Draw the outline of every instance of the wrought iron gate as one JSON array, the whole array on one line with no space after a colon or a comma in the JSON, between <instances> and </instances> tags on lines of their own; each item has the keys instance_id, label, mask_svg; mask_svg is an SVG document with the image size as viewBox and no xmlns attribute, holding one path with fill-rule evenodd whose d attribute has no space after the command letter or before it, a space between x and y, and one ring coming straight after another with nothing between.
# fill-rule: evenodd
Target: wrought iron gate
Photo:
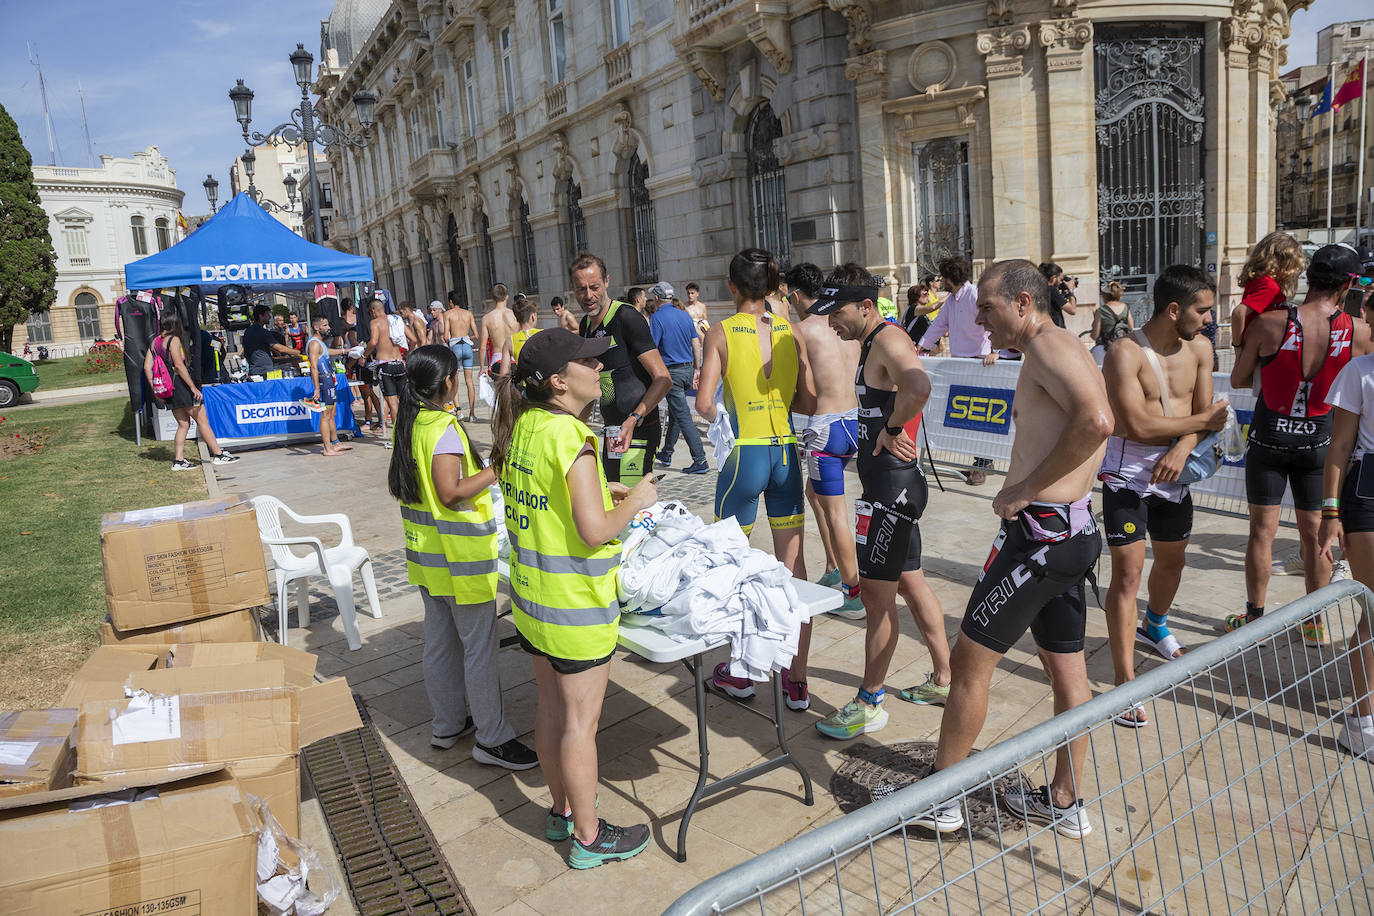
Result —
<instances>
[{"instance_id":1,"label":"wrought iron gate","mask_svg":"<svg viewBox=\"0 0 1374 916\"><path fill-rule=\"evenodd\" d=\"M1156 276L1168 265L1180 263L1202 266L1205 217L1203 158L1204 122L1203 39L1200 27L1169 28L1152 25L1147 35L1139 28L1101 28L1094 43L1098 185L1098 225L1102 279L1118 279L1130 293L1148 292Z\"/></svg>"}]
</instances>

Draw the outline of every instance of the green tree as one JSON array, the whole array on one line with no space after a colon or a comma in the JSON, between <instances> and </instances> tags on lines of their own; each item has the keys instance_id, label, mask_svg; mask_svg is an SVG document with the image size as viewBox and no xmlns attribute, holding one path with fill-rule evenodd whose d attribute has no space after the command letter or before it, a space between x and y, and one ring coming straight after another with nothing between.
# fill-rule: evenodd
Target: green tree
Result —
<instances>
[{"instance_id":1,"label":"green tree","mask_svg":"<svg viewBox=\"0 0 1374 916\"><path fill-rule=\"evenodd\" d=\"M23 144L17 125L0 104L0 351L11 352L14 325L27 320L30 313L47 311L54 302L57 275L55 254L48 228L48 217L42 206L33 179L31 155Z\"/></svg>"}]
</instances>

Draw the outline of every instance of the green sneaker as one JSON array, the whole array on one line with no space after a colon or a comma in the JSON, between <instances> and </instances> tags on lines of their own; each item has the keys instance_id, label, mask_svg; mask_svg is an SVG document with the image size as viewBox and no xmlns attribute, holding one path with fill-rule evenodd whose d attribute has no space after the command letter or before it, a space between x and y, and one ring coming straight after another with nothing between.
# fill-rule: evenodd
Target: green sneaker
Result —
<instances>
[{"instance_id":1,"label":"green sneaker","mask_svg":"<svg viewBox=\"0 0 1374 916\"><path fill-rule=\"evenodd\" d=\"M573 822L570 812L567 816L552 810L547 813L545 836L549 841L560 842L572 837L574 828Z\"/></svg>"},{"instance_id":2,"label":"green sneaker","mask_svg":"<svg viewBox=\"0 0 1374 916\"><path fill-rule=\"evenodd\" d=\"M856 698L828 717L816 723L816 727L821 733L830 737L843 740L853 738L859 735L879 731L887 725L889 715L881 706L871 707Z\"/></svg>"},{"instance_id":3,"label":"green sneaker","mask_svg":"<svg viewBox=\"0 0 1374 916\"><path fill-rule=\"evenodd\" d=\"M603 819L599 819L599 829L595 840L589 845L585 845L574 836L568 859L569 865L576 869L588 869L613 861L628 859L642 852L649 845L650 831L647 823L624 828L609 824Z\"/></svg>"},{"instance_id":4,"label":"green sneaker","mask_svg":"<svg viewBox=\"0 0 1374 916\"><path fill-rule=\"evenodd\" d=\"M934 681L934 676L932 672L922 684L909 688L901 690L899 695L902 699L916 704L929 705L944 705L949 696L950 686L938 686Z\"/></svg>"},{"instance_id":5,"label":"green sneaker","mask_svg":"<svg viewBox=\"0 0 1374 916\"><path fill-rule=\"evenodd\" d=\"M835 587L839 585L841 580L841 575L837 567L828 571L817 581L817 584L826 587Z\"/></svg>"},{"instance_id":6,"label":"green sneaker","mask_svg":"<svg viewBox=\"0 0 1374 916\"><path fill-rule=\"evenodd\" d=\"M867 615L860 595L845 598L841 606L827 612L832 616L848 619L865 619Z\"/></svg>"}]
</instances>

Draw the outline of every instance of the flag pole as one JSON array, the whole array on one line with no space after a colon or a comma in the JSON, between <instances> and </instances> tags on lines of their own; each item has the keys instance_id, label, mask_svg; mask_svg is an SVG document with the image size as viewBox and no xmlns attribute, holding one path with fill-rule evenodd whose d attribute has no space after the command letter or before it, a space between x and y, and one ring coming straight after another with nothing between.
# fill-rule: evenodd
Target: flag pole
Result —
<instances>
[{"instance_id":1,"label":"flag pole","mask_svg":"<svg viewBox=\"0 0 1374 916\"><path fill-rule=\"evenodd\" d=\"M1327 190L1327 216L1326 223L1327 235L1326 242L1331 245L1334 241L1332 225L1332 204L1334 165L1334 124L1335 110L1328 105L1328 167ZM1335 74L1335 61L1334 56L1330 63L1330 70L1328 86L1333 98L1335 90L1334 78Z\"/></svg>"},{"instance_id":2,"label":"flag pole","mask_svg":"<svg viewBox=\"0 0 1374 916\"><path fill-rule=\"evenodd\" d=\"M1360 245L1364 202L1361 198L1365 196L1365 162L1367 149L1366 120L1366 112L1369 101L1367 97L1369 48L1366 46L1361 67L1359 104L1360 108L1360 139L1358 159L1358 176L1355 191L1356 228L1355 245Z\"/></svg>"}]
</instances>

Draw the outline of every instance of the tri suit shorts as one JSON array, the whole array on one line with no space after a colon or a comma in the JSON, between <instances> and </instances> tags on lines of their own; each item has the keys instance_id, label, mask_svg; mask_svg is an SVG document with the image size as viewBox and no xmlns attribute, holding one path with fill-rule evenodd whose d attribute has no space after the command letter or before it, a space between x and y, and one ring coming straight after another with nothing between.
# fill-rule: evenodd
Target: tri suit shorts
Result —
<instances>
[{"instance_id":1,"label":"tri suit shorts","mask_svg":"<svg viewBox=\"0 0 1374 916\"><path fill-rule=\"evenodd\" d=\"M400 359L377 363L376 374L382 395L386 397L399 397L405 382L405 365Z\"/></svg>"},{"instance_id":2,"label":"tri suit shorts","mask_svg":"<svg viewBox=\"0 0 1374 916\"><path fill-rule=\"evenodd\" d=\"M751 530L757 516L759 497L763 497L770 527L774 529L800 528L803 523L805 502L798 448L795 442L779 440L778 444L737 444L721 467L717 480L714 513L717 520L733 516L746 533Z\"/></svg>"},{"instance_id":3,"label":"tri suit shorts","mask_svg":"<svg viewBox=\"0 0 1374 916\"><path fill-rule=\"evenodd\" d=\"M928 485L918 462L902 463L887 453L876 456L861 456L858 466L862 495L855 503L856 523L855 540L860 578L896 583L903 572L920 570L922 544L918 522L928 502Z\"/></svg>"},{"instance_id":4,"label":"tri suit shorts","mask_svg":"<svg viewBox=\"0 0 1374 916\"><path fill-rule=\"evenodd\" d=\"M1140 495L1127 487L1114 488L1104 484L1102 491L1103 516L1106 532L1106 540L1109 547L1121 547L1143 540L1147 533L1152 541L1164 543L1189 540L1194 512L1191 494L1186 492L1180 502L1174 502L1155 494Z\"/></svg>"},{"instance_id":5,"label":"tri suit shorts","mask_svg":"<svg viewBox=\"0 0 1374 916\"><path fill-rule=\"evenodd\" d=\"M792 420L806 464L807 476L815 493L824 496L840 496L844 494L844 470L857 451L857 417L838 414L805 415L793 413Z\"/></svg>"},{"instance_id":6,"label":"tri suit shorts","mask_svg":"<svg viewBox=\"0 0 1374 916\"><path fill-rule=\"evenodd\" d=\"M1262 506L1276 506L1281 504L1286 486L1292 488L1294 508L1301 511L1318 511L1321 507L1323 474L1326 449L1318 447L1295 450L1276 448L1252 440L1249 443L1245 458L1246 495L1249 503Z\"/></svg>"},{"instance_id":7,"label":"tri suit shorts","mask_svg":"<svg viewBox=\"0 0 1374 916\"><path fill-rule=\"evenodd\" d=\"M1033 503L1014 520L1004 520L967 605L961 626L963 635L1003 655L1030 629L1037 647L1052 653L1073 653L1083 651L1086 621L1085 580L1099 557L1102 541L1087 501L1071 506ZM1075 517L1074 509L1082 504L1086 511Z\"/></svg>"}]
</instances>

